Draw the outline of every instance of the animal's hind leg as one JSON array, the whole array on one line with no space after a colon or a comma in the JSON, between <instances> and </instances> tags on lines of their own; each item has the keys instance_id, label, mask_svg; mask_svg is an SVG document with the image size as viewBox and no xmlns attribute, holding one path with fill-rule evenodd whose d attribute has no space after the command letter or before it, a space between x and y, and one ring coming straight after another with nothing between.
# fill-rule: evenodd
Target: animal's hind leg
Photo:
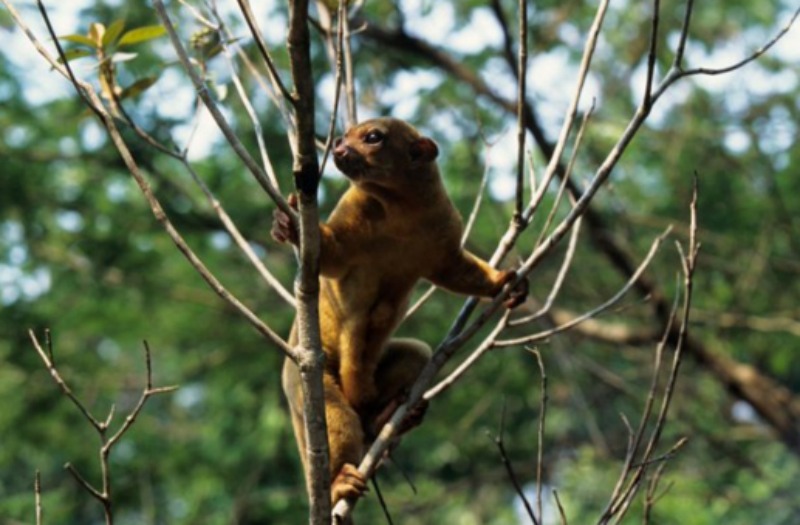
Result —
<instances>
[{"instance_id":1,"label":"animal's hind leg","mask_svg":"<svg viewBox=\"0 0 800 525\"><path fill-rule=\"evenodd\" d=\"M343 498L355 498L361 496L366 490L366 480L356 469L363 455L364 435L359 416L347 402L335 378L328 373L324 373L323 380L326 422L328 429L328 440L330 452L331 498L333 503ZM309 477L305 433L303 422L303 398L298 367L288 358L284 365L282 380L285 394L289 403L295 435L308 485Z\"/></svg>"},{"instance_id":2,"label":"animal's hind leg","mask_svg":"<svg viewBox=\"0 0 800 525\"><path fill-rule=\"evenodd\" d=\"M411 387L431 358L432 352L429 346L423 342L415 339L405 338L397 338L389 341L385 347L375 375L375 383L379 392L379 396L374 406L375 408L368 422L368 427L371 433L376 433L386 423L398 406L406 400ZM401 433L405 432L420 424L428 403L424 402L417 405L406 417L401 428Z\"/></svg>"}]
</instances>

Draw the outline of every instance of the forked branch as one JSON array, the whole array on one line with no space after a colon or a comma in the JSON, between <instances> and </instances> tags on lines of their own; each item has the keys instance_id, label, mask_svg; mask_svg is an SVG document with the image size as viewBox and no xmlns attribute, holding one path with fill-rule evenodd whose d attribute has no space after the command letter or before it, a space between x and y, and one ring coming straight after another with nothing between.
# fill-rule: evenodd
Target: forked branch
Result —
<instances>
[{"instance_id":1,"label":"forked branch","mask_svg":"<svg viewBox=\"0 0 800 525\"><path fill-rule=\"evenodd\" d=\"M148 342L144 342L146 373L145 385L138 401L113 435L108 433L114 414L114 405L104 421L97 420L67 384L59 372L53 361L49 331L46 331L47 348L51 351L45 352L33 330L29 330L29 336L34 347L47 370L64 395L73 403L98 434L101 441L99 456L101 475L101 488L97 488L91 483L71 464L67 463L65 467L84 490L100 502L103 507L106 525L112 525L114 520L113 513L112 482L109 460L113 448L133 425L148 400L155 395L172 392L178 388L175 386L153 387L152 376L151 354ZM38 471L36 481L36 523L41 524L41 491Z\"/></svg>"}]
</instances>

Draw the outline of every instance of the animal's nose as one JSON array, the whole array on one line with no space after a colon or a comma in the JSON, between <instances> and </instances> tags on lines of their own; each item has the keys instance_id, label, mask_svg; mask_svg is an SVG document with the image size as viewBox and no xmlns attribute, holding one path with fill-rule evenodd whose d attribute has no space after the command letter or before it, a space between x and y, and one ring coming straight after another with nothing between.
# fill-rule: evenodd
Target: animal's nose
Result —
<instances>
[{"instance_id":1,"label":"animal's nose","mask_svg":"<svg viewBox=\"0 0 800 525\"><path fill-rule=\"evenodd\" d=\"M349 152L349 148L344 142L343 138L341 137L335 139L333 146L334 146L333 153L336 157L340 157L341 158L346 156Z\"/></svg>"}]
</instances>

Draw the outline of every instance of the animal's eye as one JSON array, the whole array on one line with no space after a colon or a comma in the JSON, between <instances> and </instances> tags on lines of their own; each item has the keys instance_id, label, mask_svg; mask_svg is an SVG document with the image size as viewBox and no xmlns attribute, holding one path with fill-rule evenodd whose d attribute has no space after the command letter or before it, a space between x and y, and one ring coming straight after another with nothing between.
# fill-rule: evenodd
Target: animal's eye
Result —
<instances>
[{"instance_id":1,"label":"animal's eye","mask_svg":"<svg viewBox=\"0 0 800 525\"><path fill-rule=\"evenodd\" d=\"M363 139L365 143L370 144L376 144L381 143L385 139L385 135L380 131L376 130L372 130L365 135Z\"/></svg>"}]
</instances>

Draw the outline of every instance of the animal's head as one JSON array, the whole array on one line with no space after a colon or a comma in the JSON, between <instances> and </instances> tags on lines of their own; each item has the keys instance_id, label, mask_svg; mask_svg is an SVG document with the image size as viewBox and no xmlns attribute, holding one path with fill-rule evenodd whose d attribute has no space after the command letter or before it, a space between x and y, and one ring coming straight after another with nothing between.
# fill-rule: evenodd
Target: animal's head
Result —
<instances>
[{"instance_id":1,"label":"animal's head","mask_svg":"<svg viewBox=\"0 0 800 525\"><path fill-rule=\"evenodd\" d=\"M438 155L438 148L433 140L423 136L412 126L402 120L391 118L379 118L366 121L351 128L334 143L333 155L336 166L354 183L361 186L375 185L386 188L396 188L410 183L421 182L432 177L439 177L435 167L435 160Z\"/></svg>"}]
</instances>

